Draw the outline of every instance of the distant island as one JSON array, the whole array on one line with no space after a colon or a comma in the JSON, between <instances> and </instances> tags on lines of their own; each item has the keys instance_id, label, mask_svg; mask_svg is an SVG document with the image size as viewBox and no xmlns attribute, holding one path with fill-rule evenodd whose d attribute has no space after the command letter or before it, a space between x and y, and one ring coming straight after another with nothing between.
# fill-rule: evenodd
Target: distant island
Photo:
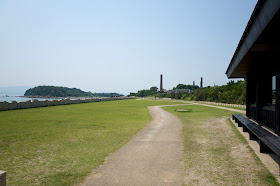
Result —
<instances>
[{"instance_id":1,"label":"distant island","mask_svg":"<svg viewBox=\"0 0 280 186\"><path fill-rule=\"evenodd\" d=\"M36 86L38 87L31 88L26 91L24 95L24 96L29 97L72 97L118 97L123 96L123 95L116 93L97 93L85 92L79 89L75 88L62 87L54 86Z\"/></svg>"}]
</instances>

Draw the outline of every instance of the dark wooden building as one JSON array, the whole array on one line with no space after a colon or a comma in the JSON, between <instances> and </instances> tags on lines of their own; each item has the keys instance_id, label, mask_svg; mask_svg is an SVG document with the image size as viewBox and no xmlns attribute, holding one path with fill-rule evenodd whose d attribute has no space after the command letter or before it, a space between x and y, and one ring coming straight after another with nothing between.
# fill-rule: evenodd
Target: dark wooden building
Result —
<instances>
[{"instance_id":1,"label":"dark wooden building","mask_svg":"<svg viewBox=\"0 0 280 186\"><path fill-rule=\"evenodd\" d=\"M247 83L247 89L246 114L248 118L252 118L260 124L269 128L279 135L280 133L280 0L259 0L253 12L241 39L226 72L227 78L245 78Z\"/></svg>"}]
</instances>

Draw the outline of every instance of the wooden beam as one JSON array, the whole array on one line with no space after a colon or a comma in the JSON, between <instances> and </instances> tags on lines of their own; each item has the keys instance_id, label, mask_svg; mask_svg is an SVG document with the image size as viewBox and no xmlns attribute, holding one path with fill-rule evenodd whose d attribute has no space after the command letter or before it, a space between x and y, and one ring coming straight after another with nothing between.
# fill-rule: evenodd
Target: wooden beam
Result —
<instances>
[{"instance_id":1,"label":"wooden beam","mask_svg":"<svg viewBox=\"0 0 280 186\"><path fill-rule=\"evenodd\" d=\"M276 112L276 126L275 133L279 135L280 135L280 91L279 93L280 89L280 73L279 66L278 66L276 74L276 110L275 108Z\"/></svg>"},{"instance_id":2,"label":"wooden beam","mask_svg":"<svg viewBox=\"0 0 280 186\"><path fill-rule=\"evenodd\" d=\"M262 100L261 91L261 81L258 77L257 81L256 90L256 120L259 124L261 121L261 98Z\"/></svg>"}]
</instances>

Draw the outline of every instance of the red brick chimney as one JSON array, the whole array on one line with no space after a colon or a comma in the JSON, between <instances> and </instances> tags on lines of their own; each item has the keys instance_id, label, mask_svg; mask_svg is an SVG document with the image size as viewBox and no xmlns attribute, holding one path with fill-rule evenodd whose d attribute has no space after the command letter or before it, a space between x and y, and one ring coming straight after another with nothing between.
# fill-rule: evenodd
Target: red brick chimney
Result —
<instances>
[{"instance_id":1,"label":"red brick chimney","mask_svg":"<svg viewBox=\"0 0 280 186\"><path fill-rule=\"evenodd\" d=\"M160 92L164 91L163 90L162 83L162 73L160 76Z\"/></svg>"}]
</instances>

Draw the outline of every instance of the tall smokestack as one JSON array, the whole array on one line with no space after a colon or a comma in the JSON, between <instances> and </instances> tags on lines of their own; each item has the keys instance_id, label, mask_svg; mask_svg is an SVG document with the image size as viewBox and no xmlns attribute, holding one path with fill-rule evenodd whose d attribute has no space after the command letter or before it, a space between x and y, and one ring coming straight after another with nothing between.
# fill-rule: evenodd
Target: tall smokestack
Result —
<instances>
[{"instance_id":1,"label":"tall smokestack","mask_svg":"<svg viewBox=\"0 0 280 186\"><path fill-rule=\"evenodd\" d=\"M161 93L163 89L162 84L162 73L160 76L160 91Z\"/></svg>"},{"instance_id":2,"label":"tall smokestack","mask_svg":"<svg viewBox=\"0 0 280 186\"><path fill-rule=\"evenodd\" d=\"M203 88L203 78L201 76L200 88Z\"/></svg>"},{"instance_id":3,"label":"tall smokestack","mask_svg":"<svg viewBox=\"0 0 280 186\"><path fill-rule=\"evenodd\" d=\"M193 81L193 86L195 86L195 81Z\"/></svg>"}]
</instances>

